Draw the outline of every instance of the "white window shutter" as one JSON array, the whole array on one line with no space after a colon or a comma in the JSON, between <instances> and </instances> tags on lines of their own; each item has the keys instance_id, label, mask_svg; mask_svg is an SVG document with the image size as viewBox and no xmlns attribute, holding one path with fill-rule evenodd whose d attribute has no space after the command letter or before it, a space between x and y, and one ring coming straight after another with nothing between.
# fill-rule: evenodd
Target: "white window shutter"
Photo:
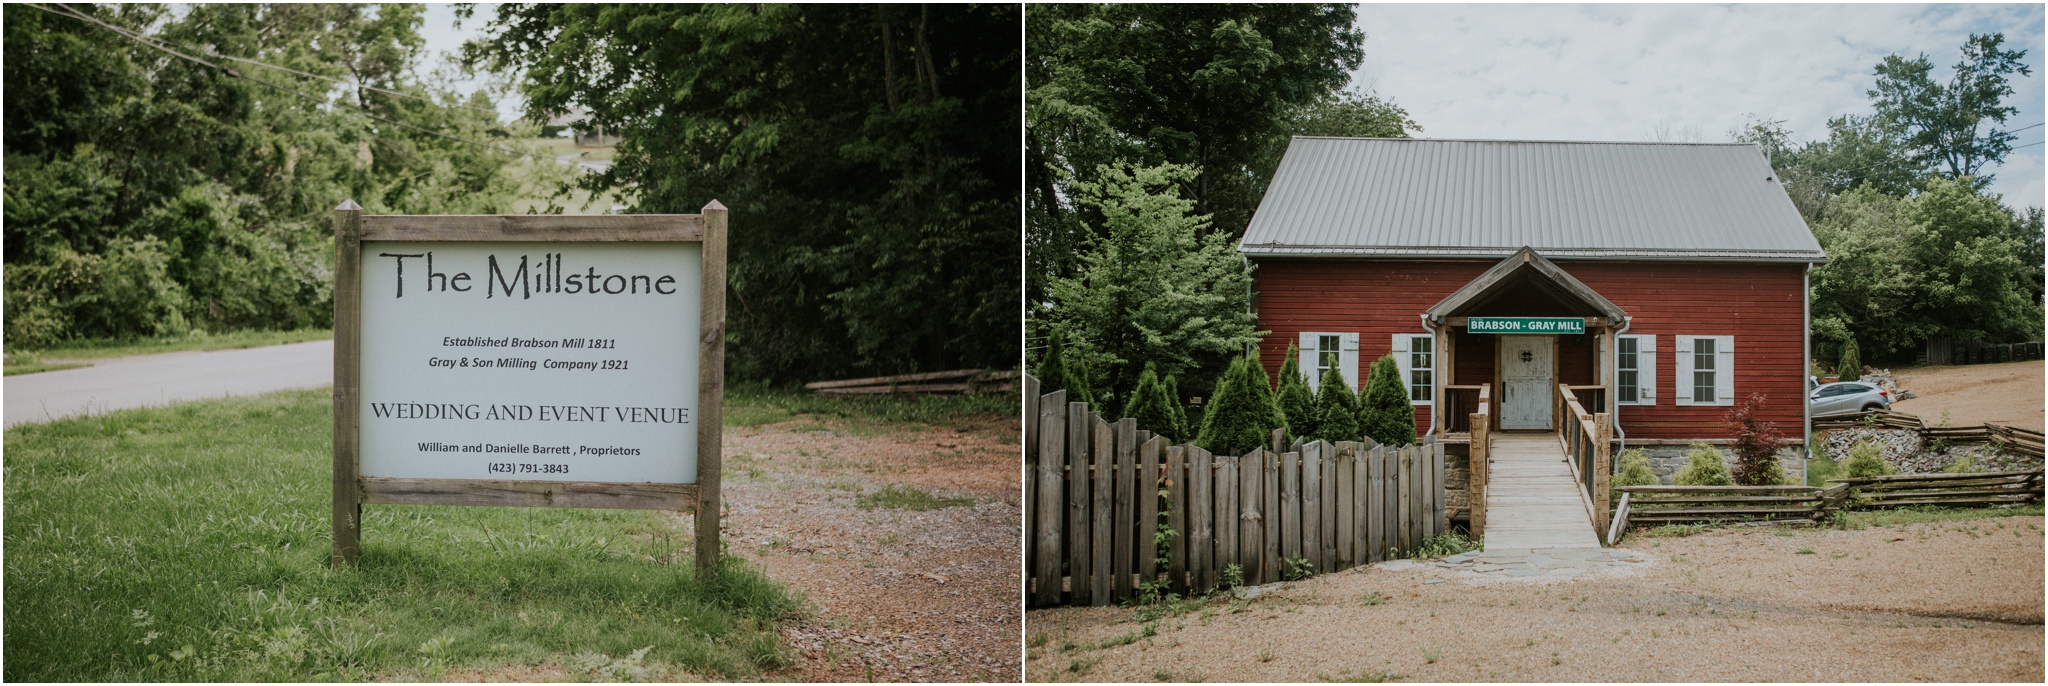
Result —
<instances>
[{"instance_id":1,"label":"white window shutter","mask_svg":"<svg viewBox=\"0 0 2048 686\"><path fill-rule=\"evenodd\" d=\"M1655 405L1657 400L1656 387L1656 359L1656 335L1637 335L1638 393L1638 404Z\"/></svg>"},{"instance_id":2,"label":"white window shutter","mask_svg":"<svg viewBox=\"0 0 2048 686\"><path fill-rule=\"evenodd\" d=\"M1410 398L1414 397L1409 386L1412 359L1409 354L1410 348L1410 334L1396 334L1391 337L1391 353L1396 360L1399 371L1399 377L1404 391Z\"/></svg>"},{"instance_id":3,"label":"white window shutter","mask_svg":"<svg viewBox=\"0 0 2048 686\"><path fill-rule=\"evenodd\" d=\"M1674 336L1674 355L1675 369L1673 395L1675 404L1681 406L1693 405L1692 381L1693 377L1692 336Z\"/></svg>"},{"instance_id":4,"label":"white window shutter","mask_svg":"<svg viewBox=\"0 0 2048 686\"><path fill-rule=\"evenodd\" d=\"M1346 382L1356 391L1361 385L1359 381L1360 333L1353 332L1341 334L1340 359L1340 369Z\"/></svg>"},{"instance_id":5,"label":"white window shutter","mask_svg":"<svg viewBox=\"0 0 2048 686\"><path fill-rule=\"evenodd\" d=\"M1299 371L1304 377L1309 389L1313 392L1317 392L1321 376L1317 373L1318 361L1317 357L1319 341L1319 334L1315 332L1304 331L1299 334L1297 363Z\"/></svg>"},{"instance_id":6,"label":"white window shutter","mask_svg":"<svg viewBox=\"0 0 2048 686\"><path fill-rule=\"evenodd\" d=\"M1716 393L1717 405L1732 406L1735 401L1734 381L1735 375L1733 336L1716 336Z\"/></svg>"}]
</instances>

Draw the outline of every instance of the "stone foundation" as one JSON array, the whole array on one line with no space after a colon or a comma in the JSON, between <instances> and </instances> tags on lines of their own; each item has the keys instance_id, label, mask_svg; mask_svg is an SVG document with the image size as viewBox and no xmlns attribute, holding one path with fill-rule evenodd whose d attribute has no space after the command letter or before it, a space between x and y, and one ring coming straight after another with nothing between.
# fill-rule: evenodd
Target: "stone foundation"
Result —
<instances>
[{"instance_id":1,"label":"stone foundation","mask_svg":"<svg viewBox=\"0 0 2048 686\"><path fill-rule=\"evenodd\" d=\"M1645 446L1631 445L1629 449L1641 449L1648 453L1651 470L1658 478L1661 484L1672 485L1676 473L1684 468L1689 461L1686 455L1694 449L1688 445L1657 445ZM1805 484L1801 449L1797 446L1780 450L1778 454L1779 464L1792 484ZM1723 462L1732 472L1737 460L1727 446L1711 446L1721 453ZM1619 453L1615 457L1618 466Z\"/></svg>"}]
</instances>

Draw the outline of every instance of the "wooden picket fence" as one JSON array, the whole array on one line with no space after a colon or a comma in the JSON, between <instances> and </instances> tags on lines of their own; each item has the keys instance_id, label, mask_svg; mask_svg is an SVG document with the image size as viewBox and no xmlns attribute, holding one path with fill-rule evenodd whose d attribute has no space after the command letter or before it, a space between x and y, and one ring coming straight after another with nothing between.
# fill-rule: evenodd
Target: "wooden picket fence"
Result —
<instances>
[{"instance_id":1,"label":"wooden picket fence","mask_svg":"<svg viewBox=\"0 0 2048 686\"><path fill-rule=\"evenodd\" d=\"M1406 447L1315 441L1285 446L1276 431L1273 449L1262 447L1242 456L1217 456L1191 444L1178 445L1137 426L1134 419L1107 422L1084 403L1067 401L1065 391L1038 395L1038 380L1026 375L1026 595L1032 606L1107 605L1133 598L1148 584L1182 595L1217 590L1235 566L1240 584L1261 584L1398 557L1448 530L1444 504L1444 449L1432 439Z\"/></svg>"}]
</instances>

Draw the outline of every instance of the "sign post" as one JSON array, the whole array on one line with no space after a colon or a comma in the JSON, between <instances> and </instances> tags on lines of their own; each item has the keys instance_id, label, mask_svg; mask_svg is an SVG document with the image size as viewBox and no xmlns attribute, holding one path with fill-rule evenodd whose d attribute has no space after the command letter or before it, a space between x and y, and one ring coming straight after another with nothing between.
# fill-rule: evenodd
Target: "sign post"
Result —
<instances>
[{"instance_id":1,"label":"sign post","mask_svg":"<svg viewBox=\"0 0 2048 686\"><path fill-rule=\"evenodd\" d=\"M696 562L701 573L715 573L721 548L719 532L727 210L714 200L698 215L468 215L366 216L352 200L336 208L333 562L351 564L359 554L363 504L421 504L688 510L696 512Z\"/></svg>"}]
</instances>

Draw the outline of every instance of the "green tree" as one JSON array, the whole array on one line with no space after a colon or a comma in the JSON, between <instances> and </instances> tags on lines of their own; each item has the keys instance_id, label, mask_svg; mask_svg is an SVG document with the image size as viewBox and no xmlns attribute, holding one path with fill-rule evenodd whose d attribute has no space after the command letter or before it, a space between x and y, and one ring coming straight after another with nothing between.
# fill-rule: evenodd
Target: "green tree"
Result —
<instances>
[{"instance_id":1,"label":"green tree","mask_svg":"<svg viewBox=\"0 0 2048 686\"><path fill-rule=\"evenodd\" d=\"M1281 367L1277 402L1287 427L1292 435L1303 438L1319 436L1319 415L1315 396L1301 376L1296 345L1290 341L1286 357Z\"/></svg>"},{"instance_id":2,"label":"green tree","mask_svg":"<svg viewBox=\"0 0 2048 686\"><path fill-rule=\"evenodd\" d=\"M487 91L461 97L420 70L422 5L196 5L177 16L160 5L81 5L5 7L5 238L6 342L12 346L40 346L68 339L173 335L194 327L208 330L316 328L331 325L331 209L351 197L372 213L491 213L508 211L523 183L556 177L555 165L519 165L504 139L488 147L469 143L531 130L497 123ZM213 66L171 56L144 40L162 43ZM229 58L252 60L314 75L307 76ZM141 37L133 40L95 21Z\"/></svg>"},{"instance_id":3,"label":"green tree","mask_svg":"<svg viewBox=\"0 0 2048 686\"><path fill-rule=\"evenodd\" d=\"M1193 433L1187 413L1185 400L1179 391L1176 375L1168 374L1163 384L1163 393L1170 402L1174 414L1173 435L1181 440L1189 440Z\"/></svg>"},{"instance_id":4,"label":"green tree","mask_svg":"<svg viewBox=\"0 0 2048 686\"><path fill-rule=\"evenodd\" d=\"M505 4L465 55L471 62L520 73L530 115L537 118L583 107L590 122L622 135L611 171L587 178L587 189L630 191L636 212L695 212L714 197L731 208L729 325L732 374L750 378L792 380L859 373L1012 365L1018 357L1018 223L1021 7L1014 5L609 5Z\"/></svg>"},{"instance_id":5,"label":"green tree","mask_svg":"<svg viewBox=\"0 0 2048 686\"><path fill-rule=\"evenodd\" d=\"M1877 84L1868 93L1879 117L1903 129L1905 144L1921 159L1926 160L1954 181L1973 177L1972 188L1981 190L1993 177L1980 173L1984 166L2001 162L2010 150L2016 134L1986 125L1990 122L2002 123L2019 108L2003 103L2014 92L2007 78L2009 74L2032 75L2024 62L2025 50L2002 50L2003 33L1970 36L1961 48L1961 57L1947 83L1937 83L1932 76L1933 64L1925 53L1909 61L1896 54L1887 56L1876 68Z\"/></svg>"},{"instance_id":6,"label":"green tree","mask_svg":"<svg viewBox=\"0 0 2048 686\"><path fill-rule=\"evenodd\" d=\"M1827 216L1811 225L1816 238L1831 258L1829 263L1815 267L1811 279L1814 336L1838 342L1856 338L1863 359L1901 359L1931 336L2004 342L2039 336L2043 316L2035 297L2036 287L2027 283L2040 268L2021 263L2031 241L2014 234L2026 222L1999 204L1999 198L1972 191L1968 183L1934 177L1923 192L1911 198L1889 197L1865 186L1835 199Z\"/></svg>"},{"instance_id":7,"label":"green tree","mask_svg":"<svg viewBox=\"0 0 2048 686\"><path fill-rule=\"evenodd\" d=\"M1364 389L1359 400L1359 428L1365 437L1380 444L1396 446L1414 444L1417 437L1413 406L1400 375L1399 362L1390 354L1380 358L1373 363Z\"/></svg>"},{"instance_id":8,"label":"green tree","mask_svg":"<svg viewBox=\"0 0 2048 686\"><path fill-rule=\"evenodd\" d=\"M1357 398L1339 370L1333 367L1326 369L1320 380L1316 403L1318 422L1314 437L1333 442L1358 440L1362 434L1358 420L1359 411Z\"/></svg>"},{"instance_id":9,"label":"green tree","mask_svg":"<svg viewBox=\"0 0 2048 686\"><path fill-rule=\"evenodd\" d=\"M1041 393L1051 393L1063 390L1068 391L1068 402L1092 403L1092 396L1089 386L1079 372L1068 365L1063 352L1063 336L1056 330L1048 340L1046 352L1042 355L1037 373L1040 383Z\"/></svg>"},{"instance_id":10,"label":"green tree","mask_svg":"<svg viewBox=\"0 0 2048 686\"><path fill-rule=\"evenodd\" d=\"M1173 402L1167 394L1167 388L1158 377L1152 364L1147 363L1123 417L1136 418L1138 427L1175 440L1182 436Z\"/></svg>"},{"instance_id":11,"label":"green tree","mask_svg":"<svg viewBox=\"0 0 2048 686\"><path fill-rule=\"evenodd\" d=\"M1254 358L1236 357L1216 384L1217 390L1206 408L1201 430L1195 441L1198 446L1220 455L1241 455L1268 443L1273 430L1281 426L1270 389L1263 386L1264 372L1258 369Z\"/></svg>"},{"instance_id":12,"label":"green tree","mask_svg":"<svg viewBox=\"0 0 2048 686\"><path fill-rule=\"evenodd\" d=\"M1080 270L1071 278L1056 279L1050 290L1051 308L1043 314L1047 322L1087 342L1069 349L1099 376L1095 387L1121 400L1134 388L1143 363L1150 361L1169 374L1218 366L1257 338L1256 317L1245 307L1250 287L1250 269L1223 235L1201 233L1207 219L1191 214L1192 203L1180 197L1174 182L1193 173L1179 166L1143 167L1119 165L1102 169L1099 182L1076 184L1077 202L1096 209L1106 228L1082 257Z\"/></svg>"},{"instance_id":13,"label":"green tree","mask_svg":"<svg viewBox=\"0 0 2048 686\"><path fill-rule=\"evenodd\" d=\"M1090 233L1099 229L1088 208L1071 204L1073 184L1095 181L1097 169L1124 161L1143 166L1182 164L1197 173L1176 180L1182 196L1193 201L1196 213L1215 217L1213 230L1234 239L1241 233L1262 193L1273 144L1283 145L1302 109L1320 104L1345 85L1363 57L1363 34L1355 26L1356 14L1351 5L1155 4L1033 5L1027 13L1026 178L1028 240L1027 298L1035 302L1051 279L1073 276Z\"/></svg>"},{"instance_id":14,"label":"green tree","mask_svg":"<svg viewBox=\"0 0 2048 686\"><path fill-rule=\"evenodd\" d=\"M1855 340L1852 336L1843 342L1837 369L1837 376L1844 381L1851 381L1859 379L1861 375L1862 365L1858 348Z\"/></svg>"}]
</instances>

